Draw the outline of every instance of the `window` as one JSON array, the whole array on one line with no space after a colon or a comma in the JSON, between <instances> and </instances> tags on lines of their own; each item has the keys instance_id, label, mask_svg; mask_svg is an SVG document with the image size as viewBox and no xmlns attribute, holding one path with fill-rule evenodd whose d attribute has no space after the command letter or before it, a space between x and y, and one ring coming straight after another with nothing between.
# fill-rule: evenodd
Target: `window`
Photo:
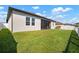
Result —
<instances>
[{"instance_id":1,"label":"window","mask_svg":"<svg viewBox=\"0 0 79 59\"><path fill-rule=\"evenodd\" d=\"M26 17L26 25L30 25L30 17Z\"/></svg>"},{"instance_id":2,"label":"window","mask_svg":"<svg viewBox=\"0 0 79 59\"><path fill-rule=\"evenodd\" d=\"M35 18L32 18L32 25L35 25Z\"/></svg>"}]
</instances>

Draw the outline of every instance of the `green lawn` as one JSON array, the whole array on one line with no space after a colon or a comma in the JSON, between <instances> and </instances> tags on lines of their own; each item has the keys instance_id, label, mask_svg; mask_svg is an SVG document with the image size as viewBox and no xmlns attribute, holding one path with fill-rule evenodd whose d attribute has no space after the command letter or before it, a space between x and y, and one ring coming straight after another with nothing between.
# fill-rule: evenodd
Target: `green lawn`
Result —
<instances>
[{"instance_id":1,"label":"green lawn","mask_svg":"<svg viewBox=\"0 0 79 59\"><path fill-rule=\"evenodd\" d=\"M71 32L72 31L64 30L41 30L43 31L39 31L27 32L20 32L14 33L14 36L17 42L17 52L63 52L64 51L69 39Z\"/></svg>"},{"instance_id":2,"label":"green lawn","mask_svg":"<svg viewBox=\"0 0 79 59\"><path fill-rule=\"evenodd\" d=\"M79 52L79 37L77 35L75 31L65 30L44 30L38 31L24 32L17 32L12 34L8 29L4 29L0 31L0 52L52 52L50 53L55 52Z\"/></svg>"}]
</instances>

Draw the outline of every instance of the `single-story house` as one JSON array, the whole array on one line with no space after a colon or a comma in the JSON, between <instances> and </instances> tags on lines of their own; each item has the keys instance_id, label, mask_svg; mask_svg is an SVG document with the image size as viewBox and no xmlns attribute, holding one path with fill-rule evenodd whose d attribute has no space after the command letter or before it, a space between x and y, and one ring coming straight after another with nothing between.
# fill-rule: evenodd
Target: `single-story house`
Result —
<instances>
[{"instance_id":1,"label":"single-story house","mask_svg":"<svg viewBox=\"0 0 79 59\"><path fill-rule=\"evenodd\" d=\"M56 22L55 27L56 25L55 29L61 29L61 28L63 25L64 24L60 22Z\"/></svg>"},{"instance_id":2,"label":"single-story house","mask_svg":"<svg viewBox=\"0 0 79 59\"><path fill-rule=\"evenodd\" d=\"M75 25L71 24L64 24L60 22L56 22L55 27L56 25L56 29L68 30L74 30L75 29Z\"/></svg>"},{"instance_id":3,"label":"single-story house","mask_svg":"<svg viewBox=\"0 0 79 59\"><path fill-rule=\"evenodd\" d=\"M52 20L42 16L32 13L26 11L20 10L15 8L9 7L8 11L7 18L6 22L8 23L8 28L13 32L27 31L41 30L44 29L55 29L55 22L57 21Z\"/></svg>"}]
</instances>

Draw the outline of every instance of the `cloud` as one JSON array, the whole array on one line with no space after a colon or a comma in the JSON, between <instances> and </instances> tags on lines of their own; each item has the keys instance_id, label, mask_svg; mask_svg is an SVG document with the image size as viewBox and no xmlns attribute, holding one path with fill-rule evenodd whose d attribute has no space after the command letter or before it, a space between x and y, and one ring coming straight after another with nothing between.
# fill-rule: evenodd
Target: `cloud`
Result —
<instances>
[{"instance_id":1,"label":"cloud","mask_svg":"<svg viewBox=\"0 0 79 59\"><path fill-rule=\"evenodd\" d=\"M74 17L67 22L69 23L74 23L79 22L79 18L78 17Z\"/></svg>"},{"instance_id":2,"label":"cloud","mask_svg":"<svg viewBox=\"0 0 79 59\"><path fill-rule=\"evenodd\" d=\"M64 16L62 15L57 15L56 17L60 18L64 18Z\"/></svg>"},{"instance_id":3,"label":"cloud","mask_svg":"<svg viewBox=\"0 0 79 59\"><path fill-rule=\"evenodd\" d=\"M65 16L60 14L61 15L50 16L50 19L52 19L56 21L62 22L66 21L64 20Z\"/></svg>"},{"instance_id":4,"label":"cloud","mask_svg":"<svg viewBox=\"0 0 79 59\"><path fill-rule=\"evenodd\" d=\"M38 15L42 16L46 16L46 14L36 13Z\"/></svg>"},{"instance_id":5,"label":"cloud","mask_svg":"<svg viewBox=\"0 0 79 59\"><path fill-rule=\"evenodd\" d=\"M7 14L5 14L4 17L7 17Z\"/></svg>"},{"instance_id":6,"label":"cloud","mask_svg":"<svg viewBox=\"0 0 79 59\"><path fill-rule=\"evenodd\" d=\"M3 15L0 15L0 22L3 22L4 20L4 19Z\"/></svg>"},{"instance_id":7,"label":"cloud","mask_svg":"<svg viewBox=\"0 0 79 59\"><path fill-rule=\"evenodd\" d=\"M0 11L0 14L7 14L7 12L5 11Z\"/></svg>"},{"instance_id":8,"label":"cloud","mask_svg":"<svg viewBox=\"0 0 79 59\"><path fill-rule=\"evenodd\" d=\"M0 15L0 22L5 22L6 20L7 15Z\"/></svg>"},{"instance_id":9,"label":"cloud","mask_svg":"<svg viewBox=\"0 0 79 59\"><path fill-rule=\"evenodd\" d=\"M43 15L40 13L35 13L38 15Z\"/></svg>"},{"instance_id":10,"label":"cloud","mask_svg":"<svg viewBox=\"0 0 79 59\"><path fill-rule=\"evenodd\" d=\"M56 15L56 16L52 18L54 19L60 19L64 18L64 15Z\"/></svg>"},{"instance_id":11,"label":"cloud","mask_svg":"<svg viewBox=\"0 0 79 59\"><path fill-rule=\"evenodd\" d=\"M40 7L38 6L34 6L31 8L36 9L40 9Z\"/></svg>"},{"instance_id":12,"label":"cloud","mask_svg":"<svg viewBox=\"0 0 79 59\"><path fill-rule=\"evenodd\" d=\"M43 13L46 13L46 11L43 11Z\"/></svg>"},{"instance_id":13,"label":"cloud","mask_svg":"<svg viewBox=\"0 0 79 59\"><path fill-rule=\"evenodd\" d=\"M5 11L0 11L0 22L5 22L7 16L7 12Z\"/></svg>"},{"instance_id":14,"label":"cloud","mask_svg":"<svg viewBox=\"0 0 79 59\"><path fill-rule=\"evenodd\" d=\"M54 16L50 16L46 18L52 19L53 17Z\"/></svg>"},{"instance_id":15,"label":"cloud","mask_svg":"<svg viewBox=\"0 0 79 59\"><path fill-rule=\"evenodd\" d=\"M1 14L0 17L3 17Z\"/></svg>"},{"instance_id":16,"label":"cloud","mask_svg":"<svg viewBox=\"0 0 79 59\"><path fill-rule=\"evenodd\" d=\"M23 7L22 10L25 10Z\"/></svg>"},{"instance_id":17,"label":"cloud","mask_svg":"<svg viewBox=\"0 0 79 59\"><path fill-rule=\"evenodd\" d=\"M72 8L68 8L59 7L52 9L52 12L55 13L60 13L67 12L71 10L72 10Z\"/></svg>"},{"instance_id":18,"label":"cloud","mask_svg":"<svg viewBox=\"0 0 79 59\"><path fill-rule=\"evenodd\" d=\"M7 12L5 11L1 11L0 14L0 18L5 18L7 16Z\"/></svg>"},{"instance_id":19,"label":"cloud","mask_svg":"<svg viewBox=\"0 0 79 59\"><path fill-rule=\"evenodd\" d=\"M4 7L2 6L0 6L0 10L4 9Z\"/></svg>"},{"instance_id":20,"label":"cloud","mask_svg":"<svg viewBox=\"0 0 79 59\"><path fill-rule=\"evenodd\" d=\"M7 12L6 11L2 11L5 9L4 8L3 6L0 6L0 22L4 22L7 16Z\"/></svg>"},{"instance_id":21,"label":"cloud","mask_svg":"<svg viewBox=\"0 0 79 59\"><path fill-rule=\"evenodd\" d=\"M5 19L7 16L8 15L0 15L0 19Z\"/></svg>"}]
</instances>

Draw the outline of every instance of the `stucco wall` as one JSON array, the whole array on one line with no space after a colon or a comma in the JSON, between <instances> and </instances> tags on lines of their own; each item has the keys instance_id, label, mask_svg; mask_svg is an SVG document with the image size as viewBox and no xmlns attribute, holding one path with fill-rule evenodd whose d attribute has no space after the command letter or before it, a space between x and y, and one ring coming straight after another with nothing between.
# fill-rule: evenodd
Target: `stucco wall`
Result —
<instances>
[{"instance_id":1,"label":"stucco wall","mask_svg":"<svg viewBox=\"0 0 79 59\"><path fill-rule=\"evenodd\" d=\"M12 16L10 16L7 26L7 29L8 27L11 32L11 26Z\"/></svg>"},{"instance_id":2,"label":"stucco wall","mask_svg":"<svg viewBox=\"0 0 79 59\"><path fill-rule=\"evenodd\" d=\"M13 32L26 31L41 30L41 22L40 18L36 17L26 14L21 13L19 12L13 11ZM30 16L32 19L32 17L35 18L35 25L33 26L31 25L27 26L26 23L26 16ZM31 21L31 20L30 19L30 21Z\"/></svg>"},{"instance_id":3,"label":"stucco wall","mask_svg":"<svg viewBox=\"0 0 79 59\"><path fill-rule=\"evenodd\" d=\"M74 30L75 28L75 26L69 25L63 25L62 24L61 29L68 30Z\"/></svg>"},{"instance_id":4,"label":"stucco wall","mask_svg":"<svg viewBox=\"0 0 79 59\"><path fill-rule=\"evenodd\" d=\"M55 29L55 22L51 22L50 27L51 25L51 29Z\"/></svg>"}]
</instances>

